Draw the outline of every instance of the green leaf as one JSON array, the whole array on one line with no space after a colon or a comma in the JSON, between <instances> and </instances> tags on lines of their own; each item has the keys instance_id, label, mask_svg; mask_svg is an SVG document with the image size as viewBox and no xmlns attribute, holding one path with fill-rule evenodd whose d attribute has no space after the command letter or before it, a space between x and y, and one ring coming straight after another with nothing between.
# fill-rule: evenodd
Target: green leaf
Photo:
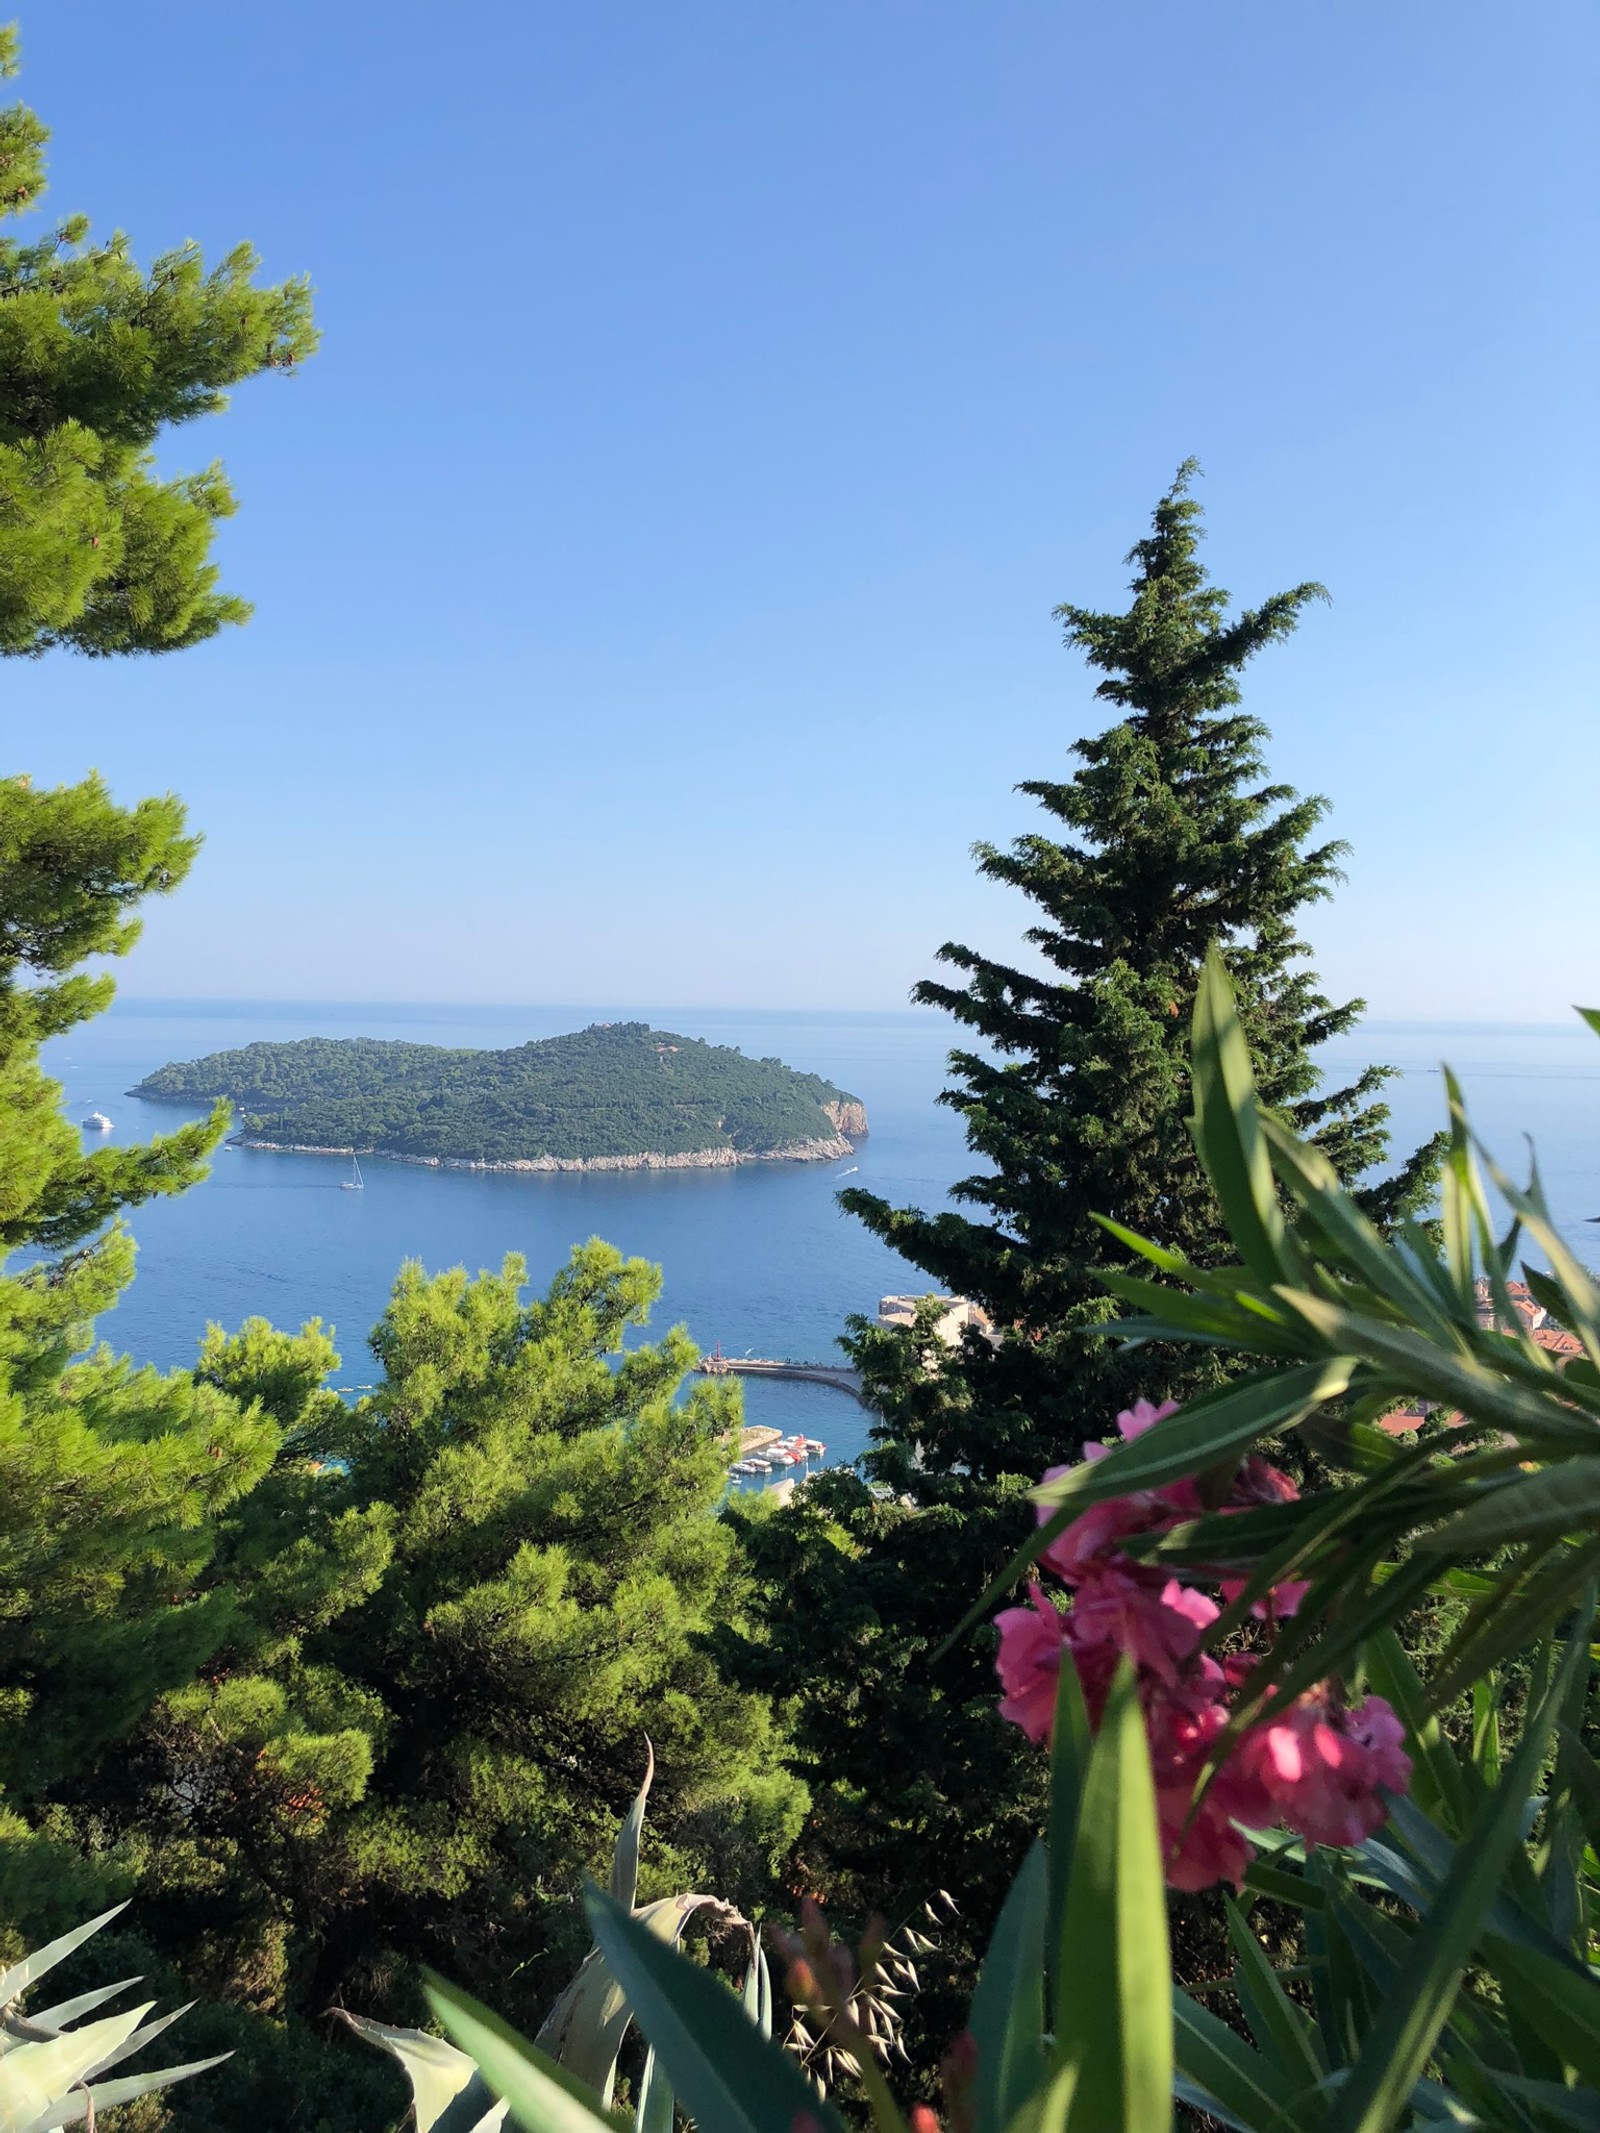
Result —
<instances>
[{"instance_id":1,"label":"green leaf","mask_svg":"<svg viewBox=\"0 0 1600 2133\"><path fill-rule=\"evenodd\" d=\"M1420 1809L1444 1825L1452 1834L1459 1835L1471 1810L1467 1780L1446 1739L1436 1713L1428 1708L1426 1689L1393 1627L1381 1630L1367 1643L1366 1660L1369 1684L1390 1703L1406 1727L1408 1749L1414 1761L1410 1794Z\"/></svg>"},{"instance_id":2,"label":"green leaf","mask_svg":"<svg viewBox=\"0 0 1600 2133\"><path fill-rule=\"evenodd\" d=\"M819 2098L790 2056L754 2029L733 1994L711 1973L670 1949L599 1889L589 1890L586 1905L595 1940L631 2002L682 2107L704 2133L791 2133L797 2114L804 2113L828 2133L843 2133L842 2123L831 2105Z\"/></svg>"},{"instance_id":3,"label":"green leaf","mask_svg":"<svg viewBox=\"0 0 1600 2133\"><path fill-rule=\"evenodd\" d=\"M609 1879L610 1894L631 1911L635 1905L642 1833L646 1804L654 1773L653 1745L646 1735L647 1762L643 1781L619 1833Z\"/></svg>"},{"instance_id":4,"label":"green leaf","mask_svg":"<svg viewBox=\"0 0 1600 2133\"><path fill-rule=\"evenodd\" d=\"M1557 2056L1565 2069L1591 2085L1600 2086L1600 1984L1536 1950L1496 1939L1489 1942L1484 1951L1486 1963L1498 1980L1507 2005Z\"/></svg>"},{"instance_id":5,"label":"green leaf","mask_svg":"<svg viewBox=\"0 0 1600 2133\"><path fill-rule=\"evenodd\" d=\"M1537 1777L1570 1671L1582 1649L1575 1641L1560 1673L1530 1717L1500 1785L1483 1801L1414 1940L1403 1988L1382 2003L1329 2114L1325 2133L1384 2133L1396 2125L1451 2013L1464 1967L1471 1955L1513 1848L1521 1842L1524 1804Z\"/></svg>"},{"instance_id":6,"label":"green leaf","mask_svg":"<svg viewBox=\"0 0 1600 2133\"><path fill-rule=\"evenodd\" d=\"M1034 1843L1011 1887L992 1935L971 2002L968 2023L976 2054L976 2094L979 2123L1002 2127L1036 2089L1046 2073L1043 1986L1049 1874L1043 1845ZM1075 1671L1067 1659L1061 1672Z\"/></svg>"},{"instance_id":7,"label":"green leaf","mask_svg":"<svg viewBox=\"0 0 1600 2133\"><path fill-rule=\"evenodd\" d=\"M1456 1555L1484 1553L1521 1540L1564 1537L1593 1528L1600 1516L1600 1457L1580 1457L1531 1473L1519 1473L1478 1490L1474 1503L1416 1537L1417 1545L1432 1552Z\"/></svg>"},{"instance_id":8,"label":"green leaf","mask_svg":"<svg viewBox=\"0 0 1600 2133\"><path fill-rule=\"evenodd\" d=\"M1006 1597L1056 1536L1090 1504L1194 1473L1304 1419L1325 1401L1338 1397L1349 1386L1350 1366L1338 1360L1255 1374L1191 1404L1134 1440L1121 1444L1101 1459L1071 1468L1067 1474L1030 1492L1032 1501L1051 1508L1051 1515L1014 1555L937 1650L947 1652Z\"/></svg>"},{"instance_id":9,"label":"green leaf","mask_svg":"<svg viewBox=\"0 0 1600 2133\"><path fill-rule=\"evenodd\" d=\"M540 2047L609 2106L614 2085L616 2062L635 2011L600 1950L592 1949L541 2025L535 2041ZM737 1911L708 1894L689 1892L653 1901L633 1914L647 1929L675 1946L693 1914L709 1908L743 1924Z\"/></svg>"},{"instance_id":10,"label":"green leaf","mask_svg":"<svg viewBox=\"0 0 1600 2133\"><path fill-rule=\"evenodd\" d=\"M1215 2101L1202 2103L1196 2095L1185 2099L1247 2133L1264 2133L1267 2128L1294 2128L1299 2086L1282 2066L1272 2063L1252 2048L1232 2029L1178 1988L1173 1995L1175 2060L1184 2085Z\"/></svg>"},{"instance_id":11,"label":"green leaf","mask_svg":"<svg viewBox=\"0 0 1600 2133\"><path fill-rule=\"evenodd\" d=\"M675 2103L674 2094L653 2049L649 2049L642 2073L634 2123L634 2133L672 2133Z\"/></svg>"},{"instance_id":12,"label":"green leaf","mask_svg":"<svg viewBox=\"0 0 1600 2133\"><path fill-rule=\"evenodd\" d=\"M1051 1748L1048 1847L1049 1888L1045 1946L1052 2006L1061 1960L1063 1923L1083 1786L1091 1750L1090 1728L1078 1670L1064 1647L1059 1672Z\"/></svg>"},{"instance_id":13,"label":"green leaf","mask_svg":"<svg viewBox=\"0 0 1600 2133\"><path fill-rule=\"evenodd\" d=\"M1163 1870L1147 1736L1132 1666L1124 1659L1118 1668L1088 1763L1066 1901L1056 2013L1056 2065L1077 2071L1067 2124L1072 2133L1162 2133L1170 2124L1173 2051L1171 1988Z\"/></svg>"},{"instance_id":14,"label":"green leaf","mask_svg":"<svg viewBox=\"0 0 1600 2133\"><path fill-rule=\"evenodd\" d=\"M1287 1995L1253 1930L1231 1897L1225 1897L1227 1929L1236 1960L1235 1992L1259 2050L1283 2069L1290 2081L1313 2086L1328 2070L1311 2025Z\"/></svg>"},{"instance_id":15,"label":"green leaf","mask_svg":"<svg viewBox=\"0 0 1600 2133\"><path fill-rule=\"evenodd\" d=\"M426 1977L429 2002L443 2027L479 2069L491 2089L505 2100L524 2133L615 2133L624 2122L600 2109L591 2093L536 2047L464 1992L429 1973Z\"/></svg>"},{"instance_id":16,"label":"green leaf","mask_svg":"<svg viewBox=\"0 0 1600 2133\"><path fill-rule=\"evenodd\" d=\"M1449 1644L1429 1684L1430 1703L1444 1710L1473 1680L1546 1633L1600 1570L1600 1539L1582 1546L1530 1551L1514 1569L1503 1571L1486 1599L1475 1606ZM1586 1631L1581 1624L1574 1634L1581 1637Z\"/></svg>"},{"instance_id":17,"label":"green leaf","mask_svg":"<svg viewBox=\"0 0 1600 2133\"><path fill-rule=\"evenodd\" d=\"M1299 1278L1278 1200L1247 1046L1237 1013L1232 984L1220 953L1213 946L1202 970L1193 1014L1191 1060L1195 1108L1192 1124L1193 1138L1240 1257L1265 1284Z\"/></svg>"}]
</instances>

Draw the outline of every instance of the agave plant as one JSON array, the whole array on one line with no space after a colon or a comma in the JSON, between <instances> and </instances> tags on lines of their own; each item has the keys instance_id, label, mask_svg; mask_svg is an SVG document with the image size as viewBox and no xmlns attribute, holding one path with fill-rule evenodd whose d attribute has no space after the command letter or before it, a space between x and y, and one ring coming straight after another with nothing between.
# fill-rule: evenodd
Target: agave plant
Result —
<instances>
[{"instance_id":1,"label":"agave plant","mask_svg":"<svg viewBox=\"0 0 1600 2133\"><path fill-rule=\"evenodd\" d=\"M118 1905L29 1955L0 1973L0 2133L43 2133L84 2120L92 2128L100 2112L170 2086L218 2065L228 2054L107 2080L107 2075L176 2021L187 2008L147 2021L153 2002L84 2020L139 1981L132 1977L41 2008L22 2009L22 1998L36 1982L85 1943L126 1906Z\"/></svg>"},{"instance_id":2,"label":"agave plant","mask_svg":"<svg viewBox=\"0 0 1600 2133\"><path fill-rule=\"evenodd\" d=\"M537 2034L539 2057L561 2072L565 2086L609 2111L614 2093L618 2060L634 2018L634 2006L598 1943L555 2003ZM634 1908L644 1819L654 1772L653 1748L648 1740L644 1780L618 1835L609 1877L609 1898L644 1934L675 1950L691 1920L706 1917L748 1939L742 2001L749 2018L766 2037L772 2033L772 1999L769 1969L754 1928L733 1906L716 1897L696 1892L680 1893ZM411 2081L418 2133L499 2133L507 2113L469 2055L426 2031L391 2027L340 2009L335 2011L360 2037L397 2057ZM673 2093L652 2049L647 2051L633 2115L636 2133L670 2133L674 2109Z\"/></svg>"}]
</instances>

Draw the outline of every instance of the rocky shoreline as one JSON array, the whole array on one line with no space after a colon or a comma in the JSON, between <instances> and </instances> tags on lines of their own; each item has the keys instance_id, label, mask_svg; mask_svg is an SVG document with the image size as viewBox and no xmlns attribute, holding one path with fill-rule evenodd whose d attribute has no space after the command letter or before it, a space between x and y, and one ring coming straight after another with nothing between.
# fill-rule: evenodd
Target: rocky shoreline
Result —
<instances>
[{"instance_id":1,"label":"rocky shoreline","mask_svg":"<svg viewBox=\"0 0 1600 2133\"><path fill-rule=\"evenodd\" d=\"M341 1147L266 1141L238 1135L230 1144L255 1150L345 1157L365 1156L420 1166L484 1172L552 1173L730 1167L756 1162L832 1160L855 1153L853 1144L841 1135L755 1152L716 1148L672 1154L646 1153L605 1157L568 1159L548 1157L491 1162L404 1153L375 1146Z\"/></svg>"}]
</instances>

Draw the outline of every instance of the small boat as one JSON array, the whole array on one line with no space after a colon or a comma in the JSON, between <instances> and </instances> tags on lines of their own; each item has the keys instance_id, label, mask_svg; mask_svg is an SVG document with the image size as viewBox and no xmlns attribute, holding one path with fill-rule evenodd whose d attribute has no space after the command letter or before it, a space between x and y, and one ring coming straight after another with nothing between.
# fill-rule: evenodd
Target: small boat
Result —
<instances>
[{"instance_id":1,"label":"small boat","mask_svg":"<svg viewBox=\"0 0 1600 2133\"><path fill-rule=\"evenodd\" d=\"M834 1174L838 1177L841 1177L857 1173L860 1166L854 1164Z\"/></svg>"},{"instance_id":2,"label":"small boat","mask_svg":"<svg viewBox=\"0 0 1600 2133\"><path fill-rule=\"evenodd\" d=\"M102 1112L96 1110L91 1112L83 1122L84 1130L92 1130L98 1132L109 1132L112 1128L112 1120Z\"/></svg>"},{"instance_id":3,"label":"small boat","mask_svg":"<svg viewBox=\"0 0 1600 2133\"><path fill-rule=\"evenodd\" d=\"M805 1449L808 1456L822 1456L826 1450L825 1444L818 1440L806 1439L805 1444Z\"/></svg>"},{"instance_id":4,"label":"small boat","mask_svg":"<svg viewBox=\"0 0 1600 2133\"><path fill-rule=\"evenodd\" d=\"M347 1191L359 1191L364 1189L364 1180L360 1171L358 1159L353 1155L352 1160L353 1174L351 1178L341 1181L340 1189Z\"/></svg>"}]
</instances>

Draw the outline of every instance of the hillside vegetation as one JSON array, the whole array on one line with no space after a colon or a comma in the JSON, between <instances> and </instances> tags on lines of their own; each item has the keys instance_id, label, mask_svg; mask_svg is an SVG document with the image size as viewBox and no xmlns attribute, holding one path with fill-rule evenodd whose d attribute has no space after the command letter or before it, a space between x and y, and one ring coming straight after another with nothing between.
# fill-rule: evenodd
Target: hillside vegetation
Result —
<instances>
[{"instance_id":1,"label":"hillside vegetation","mask_svg":"<svg viewBox=\"0 0 1600 2133\"><path fill-rule=\"evenodd\" d=\"M782 1064L633 1023L605 1024L503 1050L458 1049L373 1039L313 1039L252 1045L159 1069L130 1092L145 1098L199 1106L225 1097L235 1105L243 1135L254 1144L349 1149L470 1163L602 1162L644 1158L723 1161L838 1150L842 1128L865 1131L862 1106L830 1083Z\"/></svg>"}]
</instances>

